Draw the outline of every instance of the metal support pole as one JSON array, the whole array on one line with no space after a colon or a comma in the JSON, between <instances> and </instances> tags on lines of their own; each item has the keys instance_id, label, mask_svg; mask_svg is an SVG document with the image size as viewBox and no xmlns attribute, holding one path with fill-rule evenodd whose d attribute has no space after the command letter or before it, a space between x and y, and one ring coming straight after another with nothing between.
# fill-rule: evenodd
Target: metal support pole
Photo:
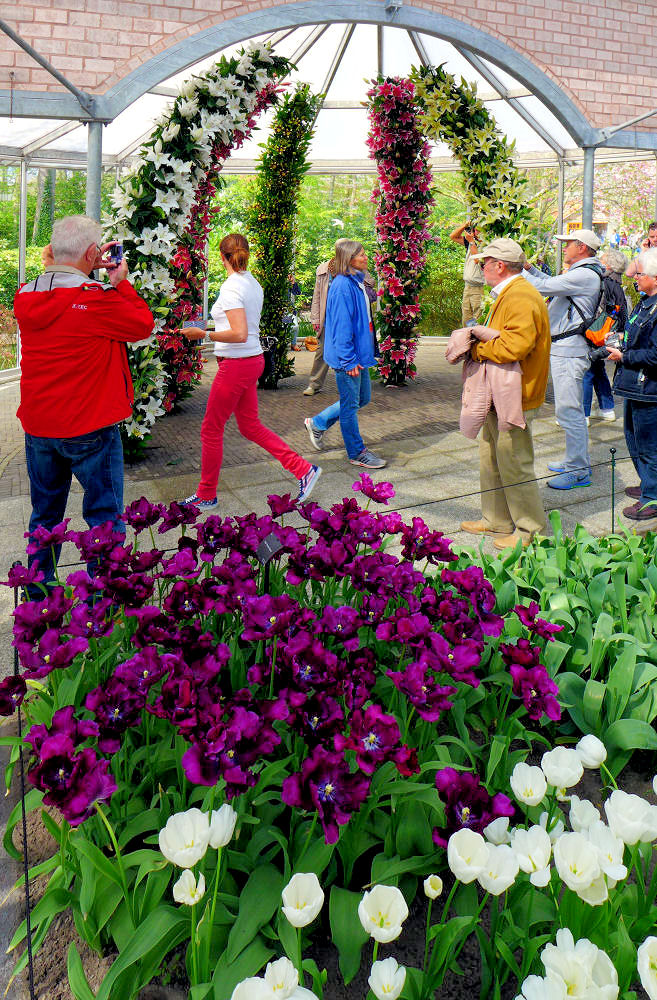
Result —
<instances>
[{"instance_id":1,"label":"metal support pole","mask_svg":"<svg viewBox=\"0 0 657 1000\"><path fill-rule=\"evenodd\" d=\"M50 229L51 233L54 222L55 207L56 199L56 177L57 171L55 167L48 170L49 184L49 207L48 205Z\"/></svg>"},{"instance_id":2,"label":"metal support pole","mask_svg":"<svg viewBox=\"0 0 657 1000\"><path fill-rule=\"evenodd\" d=\"M654 219L657 220L657 152L655 155L656 181L655 182L655 210Z\"/></svg>"},{"instance_id":3,"label":"metal support pole","mask_svg":"<svg viewBox=\"0 0 657 1000\"><path fill-rule=\"evenodd\" d=\"M86 214L95 220L100 221L101 211L102 145L102 122L89 122L88 128L87 169L86 196Z\"/></svg>"},{"instance_id":4,"label":"metal support pole","mask_svg":"<svg viewBox=\"0 0 657 1000\"><path fill-rule=\"evenodd\" d=\"M594 182L594 162L595 150L593 146L584 147L583 185L582 206L582 228L586 228L591 229L593 225L593 204Z\"/></svg>"},{"instance_id":5,"label":"metal support pole","mask_svg":"<svg viewBox=\"0 0 657 1000\"><path fill-rule=\"evenodd\" d=\"M19 226L18 285L25 282L26 261L27 225L27 161L23 158L20 162L20 185L19 208Z\"/></svg>"},{"instance_id":6,"label":"metal support pole","mask_svg":"<svg viewBox=\"0 0 657 1000\"><path fill-rule=\"evenodd\" d=\"M207 267L203 285L203 312L202 316L204 324L207 330L207 324L209 313L209 241L206 240L205 251L205 256Z\"/></svg>"},{"instance_id":7,"label":"metal support pole","mask_svg":"<svg viewBox=\"0 0 657 1000\"><path fill-rule=\"evenodd\" d=\"M558 164L558 195L557 218L557 232L562 235L564 226L565 181L565 161L563 157L559 157ZM563 261L562 260L563 244L561 240L557 240L557 250L556 273L561 274Z\"/></svg>"}]
</instances>

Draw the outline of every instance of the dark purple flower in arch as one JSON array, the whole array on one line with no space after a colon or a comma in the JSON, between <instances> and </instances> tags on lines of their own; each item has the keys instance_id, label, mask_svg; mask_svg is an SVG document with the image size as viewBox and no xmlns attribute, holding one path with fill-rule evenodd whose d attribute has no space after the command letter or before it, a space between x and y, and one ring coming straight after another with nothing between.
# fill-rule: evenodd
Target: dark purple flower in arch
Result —
<instances>
[{"instance_id":1,"label":"dark purple flower in arch","mask_svg":"<svg viewBox=\"0 0 657 1000\"><path fill-rule=\"evenodd\" d=\"M408 665L403 672L387 671L387 675L399 690L403 692L421 717L427 721L436 722L444 711L452 707L452 703L450 699L457 691L456 687L438 685L435 677L429 673L423 664L416 662Z\"/></svg>"},{"instance_id":2,"label":"dark purple flower in arch","mask_svg":"<svg viewBox=\"0 0 657 1000\"><path fill-rule=\"evenodd\" d=\"M279 517L297 510L297 501L292 499L290 493L283 495L277 495L273 494L267 496L267 502L274 517Z\"/></svg>"},{"instance_id":3,"label":"dark purple flower in arch","mask_svg":"<svg viewBox=\"0 0 657 1000\"><path fill-rule=\"evenodd\" d=\"M318 745L303 763L300 773L294 773L284 780L282 788L282 801L288 805L312 812L316 810L323 828L327 844L337 843L339 834L338 826L346 824L354 812L358 811L365 800L369 791L370 779L359 771L352 774L342 754L329 751Z\"/></svg>"},{"instance_id":4,"label":"dark purple flower in arch","mask_svg":"<svg viewBox=\"0 0 657 1000\"><path fill-rule=\"evenodd\" d=\"M516 664L526 668L530 668L540 666L541 649L537 646L533 646L529 640L524 638L519 638L515 644L511 643L500 643L498 648L504 662L509 666Z\"/></svg>"},{"instance_id":5,"label":"dark purple flower in arch","mask_svg":"<svg viewBox=\"0 0 657 1000\"><path fill-rule=\"evenodd\" d=\"M7 676L0 683L0 716L11 716L21 705L27 690L25 680L21 677Z\"/></svg>"},{"instance_id":6,"label":"dark purple flower in arch","mask_svg":"<svg viewBox=\"0 0 657 1000\"><path fill-rule=\"evenodd\" d=\"M468 828L483 834L484 828L499 817L513 817L515 810L509 798L501 793L491 796L481 784L478 776L469 772L461 772L449 767L437 772L435 780L436 788L445 806L445 828L433 830L433 842L442 847L446 847L451 834L462 828Z\"/></svg>"},{"instance_id":7,"label":"dark purple flower in arch","mask_svg":"<svg viewBox=\"0 0 657 1000\"><path fill-rule=\"evenodd\" d=\"M511 663L509 669L513 683L513 693L522 699L530 718L535 721L539 721L544 714L553 721L559 721L561 717L561 708L555 696L559 693L558 685L550 678L545 667L541 665L526 669L516 663Z\"/></svg>"},{"instance_id":8,"label":"dark purple flower in arch","mask_svg":"<svg viewBox=\"0 0 657 1000\"><path fill-rule=\"evenodd\" d=\"M116 790L114 778L108 773L109 761L98 758L94 750L89 747L75 754L64 737L54 738L41 748L41 759L28 770L28 779L32 785L44 792L44 803L56 807L72 827L78 826L93 814L95 802L108 800Z\"/></svg>"},{"instance_id":9,"label":"dark purple flower in arch","mask_svg":"<svg viewBox=\"0 0 657 1000\"><path fill-rule=\"evenodd\" d=\"M64 642L58 629L49 629L44 634L35 649L27 644L17 643L19 657L27 675L33 678L40 678L45 676L53 670L68 667L78 654L86 651L89 645L88 640L80 636L76 636Z\"/></svg>"},{"instance_id":10,"label":"dark purple flower in arch","mask_svg":"<svg viewBox=\"0 0 657 1000\"><path fill-rule=\"evenodd\" d=\"M67 518L57 525L52 529L48 529L42 526L38 526L34 531L25 533L25 537L30 539L26 549L28 554L34 554L44 549L60 546L65 542L69 540L70 535L67 529L71 519Z\"/></svg>"},{"instance_id":11,"label":"dark purple flower in arch","mask_svg":"<svg viewBox=\"0 0 657 1000\"><path fill-rule=\"evenodd\" d=\"M358 481L354 482L352 488L355 491L361 491L363 495L378 503L387 504L389 500L395 496L395 490L390 482L385 482L373 483L371 477L365 473L361 473Z\"/></svg>"},{"instance_id":12,"label":"dark purple flower in arch","mask_svg":"<svg viewBox=\"0 0 657 1000\"><path fill-rule=\"evenodd\" d=\"M155 525L160 519L165 510L163 505L150 502L143 496L126 507L122 519L125 523L130 525L137 534L146 528Z\"/></svg>"},{"instance_id":13,"label":"dark purple flower in arch","mask_svg":"<svg viewBox=\"0 0 657 1000\"><path fill-rule=\"evenodd\" d=\"M563 630L564 626L551 623L543 619L537 617L540 608L537 602L533 601L527 606L517 605L513 609L524 626L531 632L536 635L549 641L554 641L554 634Z\"/></svg>"},{"instance_id":14,"label":"dark purple flower in arch","mask_svg":"<svg viewBox=\"0 0 657 1000\"><path fill-rule=\"evenodd\" d=\"M41 583L45 579L44 574L40 568L38 562L34 562L31 567L28 568L20 564L11 567L9 571L7 581L0 581L0 585L16 588L25 587Z\"/></svg>"},{"instance_id":15,"label":"dark purple flower in arch","mask_svg":"<svg viewBox=\"0 0 657 1000\"><path fill-rule=\"evenodd\" d=\"M372 703L364 711L356 710L352 715L350 721L350 733L348 738L338 734L333 740L336 751L343 752L347 749L355 750L358 767L366 774L372 775L380 765L389 760L393 762L401 775L407 777L419 771L416 751L400 743L400 732L396 719L390 715L386 715L378 705Z\"/></svg>"}]
</instances>

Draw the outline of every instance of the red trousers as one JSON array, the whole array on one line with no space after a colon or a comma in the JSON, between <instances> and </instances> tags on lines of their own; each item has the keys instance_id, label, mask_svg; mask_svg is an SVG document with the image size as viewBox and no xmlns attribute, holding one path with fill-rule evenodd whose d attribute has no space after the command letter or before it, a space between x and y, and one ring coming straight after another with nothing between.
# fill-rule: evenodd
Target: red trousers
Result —
<instances>
[{"instance_id":1,"label":"red trousers","mask_svg":"<svg viewBox=\"0 0 657 1000\"><path fill-rule=\"evenodd\" d=\"M218 358L218 370L212 385L201 430L202 455L201 462L201 478L197 493L199 499L206 500L215 498L223 455L223 437L225 425L234 412L240 433L267 451L299 480L311 469L311 464L295 452L279 437L261 423L258 414L257 382L264 368L264 359L262 354L243 358Z\"/></svg>"}]
</instances>

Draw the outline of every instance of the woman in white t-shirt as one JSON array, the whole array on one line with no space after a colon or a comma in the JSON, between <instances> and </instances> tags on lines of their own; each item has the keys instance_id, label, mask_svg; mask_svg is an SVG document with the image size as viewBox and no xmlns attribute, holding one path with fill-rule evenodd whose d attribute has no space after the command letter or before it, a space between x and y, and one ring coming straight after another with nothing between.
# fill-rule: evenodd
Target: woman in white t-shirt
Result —
<instances>
[{"instance_id":1,"label":"woman in white t-shirt","mask_svg":"<svg viewBox=\"0 0 657 1000\"><path fill-rule=\"evenodd\" d=\"M217 357L218 369L211 388L201 431L202 456L201 461L201 478L196 493L184 501L206 510L217 506L217 485L222 463L224 426L234 412L240 433L266 450L299 480L299 502L307 499L321 473L320 466L313 465L296 453L272 431L261 423L258 414L257 382L264 369L264 359L259 337L259 325L263 302L263 289L247 268L250 252L246 238L239 234L231 234L222 240L220 245L221 261L228 274L211 312L216 329L208 335L215 343L214 353ZM190 340L205 336L205 331L190 326L182 331Z\"/></svg>"}]
</instances>

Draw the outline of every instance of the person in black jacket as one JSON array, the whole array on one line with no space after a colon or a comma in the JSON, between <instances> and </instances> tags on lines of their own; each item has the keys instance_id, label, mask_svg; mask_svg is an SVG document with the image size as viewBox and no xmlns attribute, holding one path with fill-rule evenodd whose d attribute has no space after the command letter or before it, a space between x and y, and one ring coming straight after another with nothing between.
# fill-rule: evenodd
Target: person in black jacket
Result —
<instances>
[{"instance_id":1,"label":"person in black jacket","mask_svg":"<svg viewBox=\"0 0 657 1000\"><path fill-rule=\"evenodd\" d=\"M624 397L624 427L627 446L640 480L640 486L627 488L626 493L637 500L633 505L624 509L623 514L631 520L642 521L657 517L657 248L641 253L635 273L637 284L642 297L628 320L620 349L607 347L610 359L618 363L613 388L615 395Z\"/></svg>"}]
</instances>

